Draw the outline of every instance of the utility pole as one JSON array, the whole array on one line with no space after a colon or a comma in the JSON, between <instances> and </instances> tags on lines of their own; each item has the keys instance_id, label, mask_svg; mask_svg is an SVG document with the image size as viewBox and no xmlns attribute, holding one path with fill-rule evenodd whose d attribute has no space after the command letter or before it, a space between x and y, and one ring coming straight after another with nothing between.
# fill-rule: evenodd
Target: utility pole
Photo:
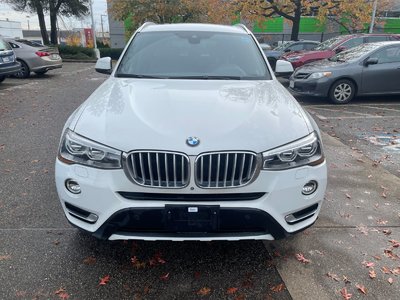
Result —
<instances>
[{"instance_id":1,"label":"utility pole","mask_svg":"<svg viewBox=\"0 0 400 300\"><path fill-rule=\"evenodd\" d=\"M374 0L373 9L372 15L371 22L369 29L369 33L373 33L375 22L377 7L378 0Z\"/></svg>"},{"instance_id":2,"label":"utility pole","mask_svg":"<svg viewBox=\"0 0 400 300\"><path fill-rule=\"evenodd\" d=\"M104 42L105 37L104 32L103 21L103 17L107 17L107 15L101 15L101 24L102 34L103 44Z\"/></svg>"},{"instance_id":3,"label":"utility pole","mask_svg":"<svg viewBox=\"0 0 400 300\"><path fill-rule=\"evenodd\" d=\"M93 0L90 0L90 7L91 23L93 39L94 46L94 50L97 58L100 58L100 53L97 47L96 37L95 26L93 12Z\"/></svg>"},{"instance_id":4,"label":"utility pole","mask_svg":"<svg viewBox=\"0 0 400 300\"><path fill-rule=\"evenodd\" d=\"M28 30L30 30L30 16L26 16L28 25Z\"/></svg>"}]
</instances>

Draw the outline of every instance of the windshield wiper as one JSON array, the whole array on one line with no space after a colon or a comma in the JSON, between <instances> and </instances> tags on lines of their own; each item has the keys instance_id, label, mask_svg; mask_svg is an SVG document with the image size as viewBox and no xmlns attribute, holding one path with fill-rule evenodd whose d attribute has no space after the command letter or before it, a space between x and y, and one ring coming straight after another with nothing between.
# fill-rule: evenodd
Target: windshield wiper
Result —
<instances>
[{"instance_id":1,"label":"windshield wiper","mask_svg":"<svg viewBox=\"0 0 400 300\"><path fill-rule=\"evenodd\" d=\"M239 76L225 76L207 75L195 75L193 76L172 76L168 78L173 79L193 79L210 80L240 80L243 78Z\"/></svg>"},{"instance_id":2,"label":"windshield wiper","mask_svg":"<svg viewBox=\"0 0 400 300\"><path fill-rule=\"evenodd\" d=\"M142 78L159 79L167 79L170 77L164 76L156 76L152 75L134 74L130 74L118 73L117 72L116 77L129 78Z\"/></svg>"}]
</instances>

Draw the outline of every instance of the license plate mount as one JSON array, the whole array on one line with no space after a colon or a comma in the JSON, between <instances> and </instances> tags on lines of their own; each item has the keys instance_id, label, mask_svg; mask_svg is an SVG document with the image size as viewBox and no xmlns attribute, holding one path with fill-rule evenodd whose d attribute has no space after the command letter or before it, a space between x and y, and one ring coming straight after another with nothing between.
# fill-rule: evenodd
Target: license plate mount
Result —
<instances>
[{"instance_id":1,"label":"license plate mount","mask_svg":"<svg viewBox=\"0 0 400 300\"><path fill-rule=\"evenodd\" d=\"M170 232L184 233L199 232L207 233L210 232L217 232L219 228L219 211L220 207L217 205L210 206L198 205L165 205L165 218L166 230Z\"/></svg>"}]
</instances>

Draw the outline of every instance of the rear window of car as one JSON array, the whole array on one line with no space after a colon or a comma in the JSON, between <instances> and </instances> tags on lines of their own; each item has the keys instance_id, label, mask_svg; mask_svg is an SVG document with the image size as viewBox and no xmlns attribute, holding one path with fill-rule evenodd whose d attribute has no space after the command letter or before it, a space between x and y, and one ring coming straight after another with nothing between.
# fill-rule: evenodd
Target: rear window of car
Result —
<instances>
[{"instance_id":1,"label":"rear window of car","mask_svg":"<svg viewBox=\"0 0 400 300\"><path fill-rule=\"evenodd\" d=\"M8 50L12 50L11 46L5 41L1 39L0 40L0 51Z\"/></svg>"},{"instance_id":2,"label":"rear window of car","mask_svg":"<svg viewBox=\"0 0 400 300\"><path fill-rule=\"evenodd\" d=\"M39 43L33 41L23 40L15 40L18 42L32 47L36 47L38 48L43 47L43 45Z\"/></svg>"},{"instance_id":3,"label":"rear window of car","mask_svg":"<svg viewBox=\"0 0 400 300\"><path fill-rule=\"evenodd\" d=\"M164 31L160 32L143 32L136 35L125 54L116 73L116 77L136 77L182 79L233 79L256 80L271 79L267 65L256 43L250 35L220 32L188 31Z\"/></svg>"}]
</instances>

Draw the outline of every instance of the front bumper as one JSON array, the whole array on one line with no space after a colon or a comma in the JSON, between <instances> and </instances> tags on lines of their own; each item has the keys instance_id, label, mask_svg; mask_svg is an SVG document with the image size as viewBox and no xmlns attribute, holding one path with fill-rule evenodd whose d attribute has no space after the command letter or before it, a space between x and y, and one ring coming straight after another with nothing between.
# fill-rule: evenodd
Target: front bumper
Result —
<instances>
[{"instance_id":1,"label":"front bumper","mask_svg":"<svg viewBox=\"0 0 400 300\"><path fill-rule=\"evenodd\" d=\"M302 230L312 225L317 219L325 194L327 179L326 162L313 167L308 166L284 171L262 171L254 182L241 188L225 189L200 189L192 182L185 188L177 190L141 187L129 181L123 170L103 170L77 165L67 165L56 159L56 185L64 212L69 222L99 238L112 240L125 239L158 240L234 240L253 239L268 240L279 239ZM168 222L169 213L183 215L189 209L203 210L207 214L215 213L216 217L206 217L206 222L202 219L184 220L183 227L176 228L177 222ZM301 194L302 187L310 180L318 181L318 190L308 197ZM69 192L65 186L65 179L73 179L81 185L81 194L76 195ZM253 197L242 198L237 195L249 195ZM232 193L237 196L230 198L226 195ZM298 219L293 222L293 215Z\"/></svg>"},{"instance_id":2,"label":"front bumper","mask_svg":"<svg viewBox=\"0 0 400 300\"><path fill-rule=\"evenodd\" d=\"M0 65L0 76L3 76L12 75L19 72L21 68L21 64L19 62L15 62L10 64L4 65Z\"/></svg>"},{"instance_id":3,"label":"front bumper","mask_svg":"<svg viewBox=\"0 0 400 300\"><path fill-rule=\"evenodd\" d=\"M296 79L292 76L289 80L290 80L290 85L289 87L290 91L294 92L298 94L305 95L321 97L327 97L329 94L329 90L332 83L332 80L328 78L314 79L315 80L305 79Z\"/></svg>"}]
</instances>

